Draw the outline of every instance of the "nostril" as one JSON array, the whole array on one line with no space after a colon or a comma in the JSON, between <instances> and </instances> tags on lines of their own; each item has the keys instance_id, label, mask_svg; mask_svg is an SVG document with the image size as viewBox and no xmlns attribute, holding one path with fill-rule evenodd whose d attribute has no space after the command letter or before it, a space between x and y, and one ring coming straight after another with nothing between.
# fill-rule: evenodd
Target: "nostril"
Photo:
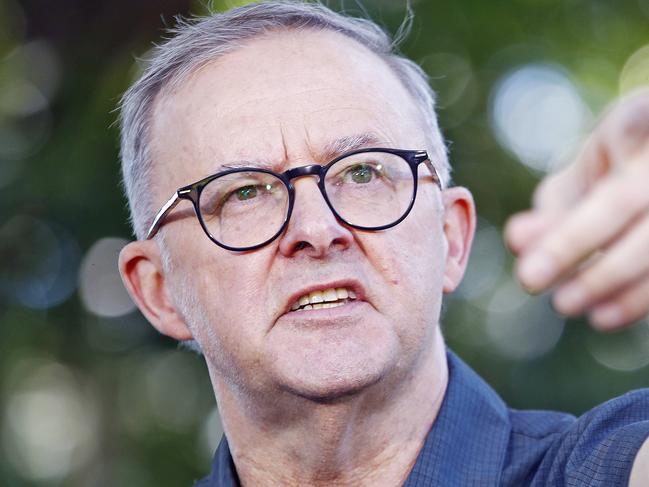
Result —
<instances>
[{"instance_id":1,"label":"nostril","mask_svg":"<svg viewBox=\"0 0 649 487\"><path fill-rule=\"evenodd\" d=\"M349 246L349 242L348 242L343 238L337 238L332 241L330 247L334 248L337 247L341 248L345 248Z\"/></svg>"},{"instance_id":2,"label":"nostril","mask_svg":"<svg viewBox=\"0 0 649 487\"><path fill-rule=\"evenodd\" d=\"M304 241L298 241L300 242L296 243L294 247L295 251L299 251L311 246L308 242Z\"/></svg>"}]
</instances>

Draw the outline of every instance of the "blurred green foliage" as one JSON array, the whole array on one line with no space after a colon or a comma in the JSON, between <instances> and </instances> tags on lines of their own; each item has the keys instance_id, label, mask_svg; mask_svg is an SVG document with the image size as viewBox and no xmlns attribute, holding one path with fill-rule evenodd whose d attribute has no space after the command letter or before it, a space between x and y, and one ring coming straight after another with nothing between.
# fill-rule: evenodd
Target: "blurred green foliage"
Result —
<instances>
[{"instance_id":1,"label":"blurred green foliage","mask_svg":"<svg viewBox=\"0 0 649 487\"><path fill-rule=\"evenodd\" d=\"M102 247L97 242L108 237L131 239L119 180L118 143L115 108L121 94L138 73L137 61L173 22L173 15L206 12L206 5L187 1L97 3L69 0L56 2L0 0L0 450L0 484L4 486L58 485L75 486L123 485L158 486L187 485L206 474L219 429L211 386L201 359L153 332L137 312L114 311L125 302L114 286L115 240ZM580 321L565 323L547 307L547 297L523 297L510 278L512 261L498 237L507 216L528 206L531 192L544 173L524 165L495 136L493 110L501 80L525 65L539 66L563 78L593 114L620 95L621 75L630 56L648 42L649 1L565 0L457 0L453 2L420 1L413 4L416 15L411 36L402 44L402 52L424 65L438 94L440 124L449 143L455 183L471 188L480 213L480 230L466 285L446 303L443 325L448 342L497 389L511 406L559 409L579 413L612 396L647 385L649 341L646 323L614 336L597 335ZM395 33L405 16L405 1L365 1L369 15ZM354 14L363 12L357 3L329 2ZM213 2L216 11L247 2ZM542 125L533 137L542 141L546 134ZM89 261L88 250L97 249L98 260Z\"/></svg>"}]
</instances>

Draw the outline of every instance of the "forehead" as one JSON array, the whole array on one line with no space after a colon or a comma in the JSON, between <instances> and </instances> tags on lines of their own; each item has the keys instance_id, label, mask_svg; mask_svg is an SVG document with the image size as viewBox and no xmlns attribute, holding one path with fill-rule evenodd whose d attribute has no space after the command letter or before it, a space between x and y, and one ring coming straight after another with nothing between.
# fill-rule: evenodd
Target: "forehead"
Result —
<instances>
[{"instance_id":1,"label":"forehead","mask_svg":"<svg viewBox=\"0 0 649 487\"><path fill-rule=\"evenodd\" d=\"M161 94L154 107L151 135L152 156L162 180L174 188L219 170L220 165L242 161L262 161L279 166L310 159L309 163L331 156L325 149L335 147L335 141L370 134L375 143L411 148L420 132L419 113L406 89L383 60L358 43L338 33L313 31L282 31L256 38L198 70L173 91Z\"/></svg>"}]
</instances>

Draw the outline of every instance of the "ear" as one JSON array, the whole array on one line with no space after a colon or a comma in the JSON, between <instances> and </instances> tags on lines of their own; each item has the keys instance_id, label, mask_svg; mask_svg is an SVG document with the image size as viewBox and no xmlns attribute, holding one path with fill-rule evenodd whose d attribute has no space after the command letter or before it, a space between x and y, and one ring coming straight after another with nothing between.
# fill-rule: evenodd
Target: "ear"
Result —
<instances>
[{"instance_id":1,"label":"ear","mask_svg":"<svg viewBox=\"0 0 649 487\"><path fill-rule=\"evenodd\" d=\"M154 240L132 241L122 249L119 256L119 269L123 282L131 297L141 311L151 324L161 333L177 340L191 340L193 337L182 316L177 310L168 293L162 261L158 244Z\"/></svg>"},{"instance_id":2,"label":"ear","mask_svg":"<svg viewBox=\"0 0 649 487\"><path fill-rule=\"evenodd\" d=\"M446 238L447 248L443 287L444 294L452 292L457 288L463 277L468 261L476 224L475 206L471 193L464 187L453 187L443 191L442 198L444 206L443 229Z\"/></svg>"}]
</instances>

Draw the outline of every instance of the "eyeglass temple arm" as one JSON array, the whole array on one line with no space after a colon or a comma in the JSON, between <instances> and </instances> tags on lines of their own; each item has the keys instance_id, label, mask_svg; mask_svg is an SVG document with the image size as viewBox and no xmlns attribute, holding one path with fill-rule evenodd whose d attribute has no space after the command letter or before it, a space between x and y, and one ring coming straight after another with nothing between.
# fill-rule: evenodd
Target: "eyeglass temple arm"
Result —
<instances>
[{"instance_id":1,"label":"eyeglass temple arm","mask_svg":"<svg viewBox=\"0 0 649 487\"><path fill-rule=\"evenodd\" d=\"M181 201L177 191L165 204L159 211L156 215L151 225L148 230L146 238L147 240L153 238L159 229L165 216Z\"/></svg>"},{"instance_id":2,"label":"eyeglass temple arm","mask_svg":"<svg viewBox=\"0 0 649 487\"><path fill-rule=\"evenodd\" d=\"M433 176L435 180L435 182L439 187L440 191L444 188L444 184L439 173L428 156L427 157L427 153L424 154L426 154L426 158L424 161L425 165L426 165Z\"/></svg>"}]
</instances>

